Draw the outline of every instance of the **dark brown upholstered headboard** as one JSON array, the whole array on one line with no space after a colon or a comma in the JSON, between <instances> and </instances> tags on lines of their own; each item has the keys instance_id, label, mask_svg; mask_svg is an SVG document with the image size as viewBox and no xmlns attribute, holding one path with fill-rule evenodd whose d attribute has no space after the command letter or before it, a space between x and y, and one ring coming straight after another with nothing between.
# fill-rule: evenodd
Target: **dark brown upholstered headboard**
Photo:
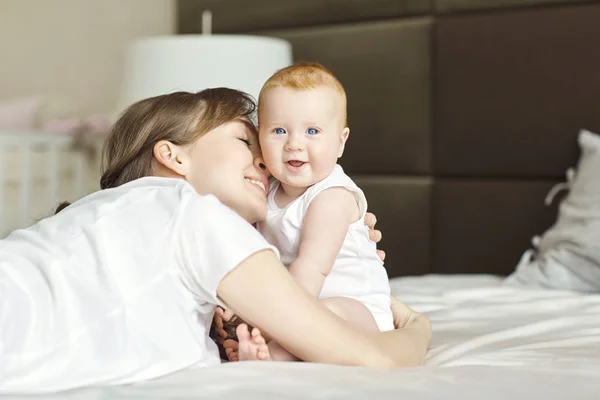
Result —
<instances>
[{"instance_id":1,"label":"dark brown upholstered headboard","mask_svg":"<svg viewBox=\"0 0 600 400\"><path fill-rule=\"evenodd\" d=\"M600 133L600 1L552 0L251 0L179 0L179 33L199 33L202 10L212 9L214 31L278 36L292 42L295 59L320 62L332 70L346 87L351 135L341 164L366 192L371 211L376 212L385 235L380 247L387 251L386 265L390 276L432 273L511 273L533 235L541 233L553 222L557 206L545 207L543 201L548 189L564 178L564 171L577 162L576 136L581 127Z\"/></svg>"}]
</instances>

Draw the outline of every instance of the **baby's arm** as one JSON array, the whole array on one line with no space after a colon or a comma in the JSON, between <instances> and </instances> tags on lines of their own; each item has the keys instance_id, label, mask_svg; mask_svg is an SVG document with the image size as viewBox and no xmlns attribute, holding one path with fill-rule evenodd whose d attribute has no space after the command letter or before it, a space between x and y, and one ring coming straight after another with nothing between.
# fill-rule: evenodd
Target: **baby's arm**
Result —
<instances>
[{"instance_id":1,"label":"baby's arm","mask_svg":"<svg viewBox=\"0 0 600 400\"><path fill-rule=\"evenodd\" d=\"M343 188L335 187L326 189L315 197L310 204L304 218L297 258L290 264L289 271L299 284L313 296L318 297L321 291L325 279L330 272L348 231L348 226L360 218L359 209L354 194Z\"/></svg>"}]
</instances>

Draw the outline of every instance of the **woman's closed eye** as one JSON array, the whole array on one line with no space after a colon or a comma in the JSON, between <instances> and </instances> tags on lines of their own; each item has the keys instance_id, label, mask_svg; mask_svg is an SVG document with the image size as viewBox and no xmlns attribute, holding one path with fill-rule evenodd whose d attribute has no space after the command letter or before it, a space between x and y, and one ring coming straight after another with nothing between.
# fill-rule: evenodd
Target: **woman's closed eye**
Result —
<instances>
[{"instance_id":1,"label":"woman's closed eye","mask_svg":"<svg viewBox=\"0 0 600 400\"><path fill-rule=\"evenodd\" d=\"M241 138L237 138L240 140L245 143L246 143L247 146L250 146L251 144L250 140L249 139Z\"/></svg>"}]
</instances>

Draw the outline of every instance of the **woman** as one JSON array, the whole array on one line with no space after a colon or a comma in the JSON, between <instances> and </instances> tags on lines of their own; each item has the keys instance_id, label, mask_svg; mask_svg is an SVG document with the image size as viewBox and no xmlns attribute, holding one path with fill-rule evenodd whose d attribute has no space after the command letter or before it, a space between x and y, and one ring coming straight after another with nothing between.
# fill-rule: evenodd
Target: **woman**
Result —
<instances>
[{"instance_id":1,"label":"woman","mask_svg":"<svg viewBox=\"0 0 600 400\"><path fill-rule=\"evenodd\" d=\"M195 94L181 92L143 100L129 107L112 128L105 143L101 190L86 197L28 229L15 231L0 244L0 392L61 390L86 385L129 383L161 376L192 366L212 365L220 362L216 347L207 334L217 305L231 309L246 321L262 329L298 357L307 361L386 368L421 364L432 334L427 318L407 310L396 323L404 328L384 333L358 332L307 295L296 283L278 259L276 250L250 225L265 217L268 180L260 157L255 128L249 118L255 104L245 94L220 87Z\"/></svg>"}]
</instances>

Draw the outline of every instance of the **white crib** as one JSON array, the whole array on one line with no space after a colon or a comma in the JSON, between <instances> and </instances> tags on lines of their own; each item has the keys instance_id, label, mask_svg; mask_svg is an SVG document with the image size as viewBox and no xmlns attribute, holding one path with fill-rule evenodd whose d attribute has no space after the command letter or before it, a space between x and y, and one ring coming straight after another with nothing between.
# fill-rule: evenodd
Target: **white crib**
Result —
<instances>
[{"instance_id":1,"label":"white crib","mask_svg":"<svg viewBox=\"0 0 600 400\"><path fill-rule=\"evenodd\" d=\"M52 214L57 205L63 200L74 201L97 189L99 184L101 151L102 141L97 138L86 142L86 146L74 146L74 139L70 136L39 132L0 131L0 239L16 229L27 227Z\"/></svg>"}]
</instances>

